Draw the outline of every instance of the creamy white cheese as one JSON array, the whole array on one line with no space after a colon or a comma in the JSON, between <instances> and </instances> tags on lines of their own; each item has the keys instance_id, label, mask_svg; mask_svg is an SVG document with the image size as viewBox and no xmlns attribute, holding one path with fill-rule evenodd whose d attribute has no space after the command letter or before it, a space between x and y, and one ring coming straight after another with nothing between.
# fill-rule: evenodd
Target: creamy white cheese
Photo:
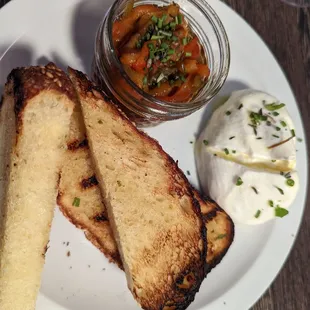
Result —
<instances>
[{"instance_id":1,"label":"creamy white cheese","mask_svg":"<svg viewBox=\"0 0 310 310\"><path fill-rule=\"evenodd\" d=\"M282 214L293 202L298 190L299 184L298 174L294 170L296 163L295 138L291 138L294 127L291 119L285 107L272 111L265 108L270 103L280 104L276 98L261 92L250 90L236 92L220 107L214 112L205 129L201 134L196 143L195 152L198 173L203 190L223 208L232 218L236 222L247 224L261 224ZM252 112L265 116L261 122L256 127L256 134L253 129L250 116ZM289 141L273 148L268 147L290 138ZM290 183L294 182L294 186L289 186L286 182L290 176ZM287 175L287 171L291 172Z\"/></svg>"},{"instance_id":2,"label":"creamy white cheese","mask_svg":"<svg viewBox=\"0 0 310 310\"><path fill-rule=\"evenodd\" d=\"M275 103L275 105L282 104L277 99L265 93L251 90L235 91L227 101L214 112L205 130L200 137L200 142L207 141L207 147L209 152L214 153L223 158L251 167L263 168L278 171L289 171L295 168L296 159L295 138L276 147L272 147L290 138L291 138L294 127L291 119L285 107L270 112L266 107L270 104ZM260 111L267 120L261 121L254 129L250 115L252 112L259 113Z\"/></svg>"},{"instance_id":3,"label":"creamy white cheese","mask_svg":"<svg viewBox=\"0 0 310 310\"><path fill-rule=\"evenodd\" d=\"M276 210L277 206L283 208L288 209L294 200L299 187L299 180L296 172L291 172L291 179L296 183L292 187L287 185L287 178L279 173L273 173L265 171L258 171L247 167L221 158L209 153L204 148L197 158L197 167L199 174L201 183L205 192L221 206L231 217L236 222L247 224L261 224L276 217ZM238 177L243 181L242 185L237 185ZM270 206L272 200L273 207Z\"/></svg>"}]
</instances>

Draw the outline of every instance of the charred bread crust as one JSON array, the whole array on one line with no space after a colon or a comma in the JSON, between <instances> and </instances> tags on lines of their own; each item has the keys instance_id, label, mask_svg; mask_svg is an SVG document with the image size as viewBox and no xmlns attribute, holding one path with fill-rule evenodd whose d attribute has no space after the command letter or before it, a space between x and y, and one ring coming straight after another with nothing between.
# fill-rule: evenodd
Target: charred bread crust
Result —
<instances>
[{"instance_id":1,"label":"charred bread crust","mask_svg":"<svg viewBox=\"0 0 310 310\"><path fill-rule=\"evenodd\" d=\"M113 262L117 264L120 269L123 269L122 262L118 251L109 251L105 246L101 245L101 243L99 239L86 227L79 222L80 221L75 220L75 217L71 216L64 204L62 200L62 195L64 195L60 192L59 191L57 198L57 206L58 204L60 210L67 219L75 226L80 229L84 231L85 237L106 256L110 262ZM104 225L109 225L108 221L103 221L103 219L101 216L100 221L101 222L105 222Z\"/></svg>"},{"instance_id":2,"label":"charred bread crust","mask_svg":"<svg viewBox=\"0 0 310 310\"><path fill-rule=\"evenodd\" d=\"M17 123L17 132L19 132L22 124L23 112L28 102L42 91L47 90L54 90L62 94L64 94L74 102L76 99L74 89L70 80L66 74L53 63L50 63L45 66L22 67L13 69L9 75L7 80L7 84L13 83L13 94L15 102L14 112L15 112Z\"/></svg>"},{"instance_id":3,"label":"charred bread crust","mask_svg":"<svg viewBox=\"0 0 310 310\"><path fill-rule=\"evenodd\" d=\"M86 148L88 147L88 143L87 139L85 139L81 141L78 140L72 141L69 143L67 145L68 150L73 151L75 151L82 148Z\"/></svg>"},{"instance_id":4,"label":"charred bread crust","mask_svg":"<svg viewBox=\"0 0 310 310\"><path fill-rule=\"evenodd\" d=\"M125 114L116 107L114 103L110 101L102 91L102 90L89 81L83 73L68 67L69 77L73 76L80 89L80 95L87 99L99 99L103 101L111 108L114 119L120 118L126 121L132 130L155 147L165 160L167 167L173 172L169 174L171 179L170 188L171 194L181 197L185 195L190 198L192 207L199 221L200 238L199 243L200 257L185 266L181 272L174 278L177 280L168 287L168 283L165 289L161 293L161 298L156 297L142 300L137 297L143 309L149 310L156 309L166 310L171 309L179 310L186 309L193 300L195 295L199 290L201 284L207 273L206 251L207 251L206 231L201 212L199 203L194 196L192 188L185 176L174 161L168 154L164 152L162 148L156 140L150 137L145 133L138 130ZM92 105L96 109L97 102ZM191 276L191 281L186 280ZM132 294L136 295L134 289Z\"/></svg>"},{"instance_id":5,"label":"charred bread crust","mask_svg":"<svg viewBox=\"0 0 310 310\"><path fill-rule=\"evenodd\" d=\"M225 221L225 225L224 229L225 231L225 235L221 241L221 249L216 254L212 252L212 259L208 263L208 273L215 267L219 264L229 249L234 239L235 230L233 221L230 217L215 201L208 197L204 195L202 204L206 208L202 207L203 220L206 226L213 220L216 220L222 217ZM213 251L210 247L207 251ZM213 242L217 242L216 238Z\"/></svg>"}]
</instances>

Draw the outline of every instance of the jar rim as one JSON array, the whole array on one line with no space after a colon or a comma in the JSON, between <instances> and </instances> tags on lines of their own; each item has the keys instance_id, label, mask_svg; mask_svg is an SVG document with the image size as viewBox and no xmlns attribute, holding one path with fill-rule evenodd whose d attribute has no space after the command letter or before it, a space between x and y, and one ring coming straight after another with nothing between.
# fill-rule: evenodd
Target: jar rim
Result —
<instances>
[{"instance_id":1,"label":"jar rim","mask_svg":"<svg viewBox=\"0 0 310 310\"><path fill-rule=\"evenodd\" d=\"M219 77L214 86L212 93L208 96L195 101L171 103L166 101L160 100L144 91L135 84L125 71L121 62L116 52L113 41L113 26L115 14L121 0L116 0L109 10L106 16L107 20L108 40L109 40L112 52L112 56L117 68L132 88L141 96L159 107L177 110L183 110L190 107L193 109L198 109L215 96L225 83L229 72L230 64L230 45L226 31L219 17L210 5L205 0L194 0L195 5L199 7L200 12L208 19L210 15L214 20L211 25L214 29L221 49L226 49L226 55L221 57L224 62ZM219 40L219 36L222 36L223 43ZM192 4L193 0L188 0ZM155 2L154 0L150 2Z\"/></svg>"}]
</instances>

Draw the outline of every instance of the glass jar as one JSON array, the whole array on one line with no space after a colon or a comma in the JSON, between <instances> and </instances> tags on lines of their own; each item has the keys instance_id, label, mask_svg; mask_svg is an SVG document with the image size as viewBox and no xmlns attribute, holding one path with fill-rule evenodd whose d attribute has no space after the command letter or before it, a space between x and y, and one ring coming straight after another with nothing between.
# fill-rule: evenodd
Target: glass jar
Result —
<instances>
[{"instance_id":1,"label":"glass jar","mask_svg":"<svg viewBox=\"0 0 310 310\"><path fill-rule=\"evenodd\" d=\"M196 111L207 104L219 91L223 85L227 77L230 63L230 52L228 39L224 28L218 16L205 0L174 0L174 2L180 6L180 10L190 24L192 30L198 37L204 49L210 71L210 75L206 83L193 99L189 102L175 103L170 103L159 100L140 89L129 77L124 70L114 47L112 37L112 29L114 21L122 15L128 2L127 0L117 0L108 11L98 29L96 37L95 50L92 72L92 76L95 82L102 87L105 91L122 110L139 126L150 126L165 121L181 118L186 116ZM172 1L158 0L136 0L135 6L146 4L153 4L159 6L168 6Z\"/></svg>"}]
</instances>

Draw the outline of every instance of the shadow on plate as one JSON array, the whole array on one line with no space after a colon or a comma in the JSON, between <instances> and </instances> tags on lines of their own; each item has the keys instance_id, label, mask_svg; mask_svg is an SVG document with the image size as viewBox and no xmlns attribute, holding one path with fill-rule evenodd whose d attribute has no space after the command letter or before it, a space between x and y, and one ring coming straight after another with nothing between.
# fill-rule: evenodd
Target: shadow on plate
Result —
<instances>
[{"instance_id":1,"label":"shadow on plate","mask_svg":"<svg viewBox=\"0 0 310 310\"><path fill-rule=\"evenodd\" d=\"M94 53L94 49L95 37L97 29L100 23L107 12L113 1L111 0L101 1L103 0L96 0L92 1L83 1L77 5L75 10L74 15L72 26L72 34L73 40L77 55L79 56L82 64L83 70L85 72L89 75L90 73L91 66Z\"/></svg>"},{"instance_id":2,"label":"shadow on plate","mask_svg":"<svg viewBox=\"0 0 310 310\"><path fill-rule=\"evenodd\" d=\"M4 86L6 82L8 74L12 71L12 69L17 67L24 66L28 66L31 64L33 56L33 52L30 47L25 45L15 44L8 50L9 45L0 46L0 96L3 94Z\"/></svg>"}]
</instances>

